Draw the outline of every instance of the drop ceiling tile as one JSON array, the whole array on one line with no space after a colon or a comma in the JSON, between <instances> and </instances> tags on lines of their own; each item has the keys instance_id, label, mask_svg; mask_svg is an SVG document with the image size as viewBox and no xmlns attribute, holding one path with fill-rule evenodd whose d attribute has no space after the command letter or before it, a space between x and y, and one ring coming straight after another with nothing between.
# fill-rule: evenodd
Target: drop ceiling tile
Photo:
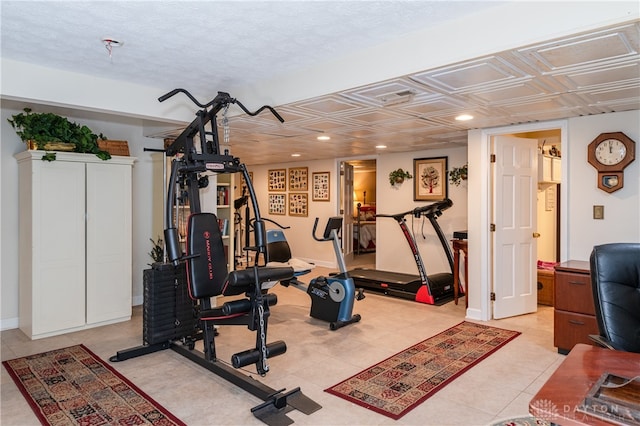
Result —
<instances>
[{"instance_id":1,"label":"drop ceiling tile","mask_svg":"<svg viewBox=\"0 0 640 426\"><path fill-rule=\"evenodd\" d=\"M331 95L311 99L313 100L295 103L291 106L304 111L308 111L319 115L323 115L341 113L357 109L359 105L343 97L335 95Z\"/></svg>"},{"instance_id":2,"label":"drop ceiling tile","mask_svg":"<svg viewBox=\"0 0 640 426\"><path fill-rule=\"evenodd\" d=\"M610 66L571 72L563 76L567 80L573 88L577 89L614 84L618 82L631 82L638 85L640 81L640 64L636 61L634 62L621 63L609 65Z\"/></svg>"},{"instance_id":3,"label":"drop ceiling tile","mask_svg":"<svg viewBox=\"0 0 640 426\"><path fill-rule=\"evenodd\" d=\"M439 95L437 98L428 99L417 101L408 104L398 105L397 110L415 115L428 115L435 112L457 110L465 106L465 101L462 99L450 96Z\"/></svg>"},{"instance_id":4,"label":"drop ceiling tile","mask_svg":"<svg viewBox=\"0 0 640 426\"><path fill-rule=\"evenodd\" d=\"M345 116L345 117L359 124L377 124L402 119L402 115L389 109L377 108L367 108L360 111Z\"/></svg>"},{"instance_id":5,"label":"drop ceiling tile","mask_svg":"<svg viewBox=\"0 0 640 426\"><path fill-rule=\"evenodd\" d=\"M469 94L469 99L476 99L480 101L484 104L494 104L506 101L510 101L548 94L548 92L531 82L522 82L515 85L498 87L485 90L479 90Z\"/></svg>"},{"instance_id":6,"label":"drop ceiling tile","mask_svg":"<svg viewBox=\"0 0 640 426\"><path fill-rule=\"evenodd\" d=\"M615 88L586 92L582 93L588 94L589 98L594 100L599 104L603 103L616 102L633 99L640 100L640 88L638 85L630 84L625 86L620 86Z\"/></svg>"},{"instance_id":7,"label":"drop ceiling tile","mask_svg":"<svg viewBox=\"0 0 640 426\"><path fill-rule=\"evenodd\" d=\"M536 45L523 49L518 49L516 53L533 66L540 69L542 73L559 71L569 68L585 67L598 62L630 59L637 56L640 49L638 43L638 24L625 26L566 38Z\"/></svg>"},{"instance_id":8,"label":"drop ceiling tile","mask_svg":"<svg viewBox=\"0 0 640 426\"><path fill-rule=\"evenodd\" d=\"M527 73L519 69L514 65L510 64L503 58L496 56L492 56L483 58L412 75L412 79L426 85L440 88L446 91L446 93L453 94L470 90L502 84L513 84L518 81L527 80L531 78Z\"/></svg>"},{"instance_id":9,"label":"drop ceiling tile","mask_svg":"<svg viewBox=\"0 0 640 426\"><path fill-rule=\"evenodd\" d=\"M410 101L436 96L439 94L406 78L399 78L342 92L341 96L361 102L369 106L380 107L391 106L404 103Z\"/></svg>"}]
</instances>

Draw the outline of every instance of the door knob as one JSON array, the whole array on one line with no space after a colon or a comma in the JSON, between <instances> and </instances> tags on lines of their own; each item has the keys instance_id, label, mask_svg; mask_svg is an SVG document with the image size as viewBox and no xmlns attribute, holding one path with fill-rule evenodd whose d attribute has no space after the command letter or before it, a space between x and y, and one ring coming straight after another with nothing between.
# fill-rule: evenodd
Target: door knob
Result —
<instances>
[{"instance_id":1,"label":"door knob","mask_svg":"<svg viewBox=\"0 0 640 426\"><path fill-rule=\"evenodd\" d=\"M538 238L542 235L541 234L537 232L533 232L533 238Z\"/></svg>"}]
</instances>

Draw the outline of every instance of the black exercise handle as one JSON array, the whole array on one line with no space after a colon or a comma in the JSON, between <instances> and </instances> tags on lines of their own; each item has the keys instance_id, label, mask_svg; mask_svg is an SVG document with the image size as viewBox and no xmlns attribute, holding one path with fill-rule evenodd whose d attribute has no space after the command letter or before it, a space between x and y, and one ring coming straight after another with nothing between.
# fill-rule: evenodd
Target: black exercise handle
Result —
<instances>
[{"instance_id":1,"label":"black exercise handle","mask_svg":"<svg viewBox=\"0 0 640 426\"><path fill-rule=\"evenodd\" d=\"M445 210L449 208L453 205L452 200L447 199L433 203L429 205L415 208L411 210L402 213L394 214L376 214L375 217L390 217L396 219L396 220L401 219L405 216L410 214L416 217L423 215L427 216L435 214L440 215L441 211Z\"/></svg>"},{"instance_id":2,"label":"black exercise handle","mask_svg":"<svg viewBox=\"0 0 640 426\"><path fill-rule=\"evenodd\" d=\"M270 106L266 105L263 106L254 112L249 111L240 101L234 100L234 104L235 103L247 114L251 116L255 116L257 115L265 109L267 109L282 123L284 123L284 119L279 115L275 109Z\"/></svg>"},{"instance_id":3,"label":"black exercise handle","mask_svg":"<svg viewBox=\"0 0 640 426\"><path fill-rule=\"evenodd\" d=\"M312 237L317 241L323 242L328 240L323 238L322 239L317 237L316 235L316 231L319 220L318 216L317 218L316 216L314 223L312 233Z\"/></svg>"},{"instance_id":4,"label":"black exercise handle","mask_svg":"<svg viewBox=\"0 0 640 426\"><path fill-rule=\"evenodd\" d=\"M201 108L205 108L209 106L213 101L206 105L202 104L185 89L179 88L177 88L159 97L157 101L162 102L170 98L178 93L183 93L194 103L199 107Z\"/></svg>"},{"instance_id":5,"label":"black exercise handle","mask_svg":"<svg viewBox=\"0 0 640 426\"><path fill-rule=\"evenodd\" d=\"M206 104L202 104L185 89L177 88L159 97L157 101L162 102L170 98L178 93L183 93L196 105L201 108L206 108L210 106L222 96L226 102L236 104L247 114L251 116L255 116L262 112L264 109L268 109L282 124L285 120L271 106L265 105L253 112L249 110L239 101L230 97L227 93L222 92L218 92L218 96L208 103Z\"/></svg>"},{"instance_id":6,"label":"black exercise handle","mask_svg":"<svg viewBox=\"0 0 640 426\"><path fill-rule=\"evenodd\" d=\"M329 218L322 238L318 238L316 235L316 231L319 218L316 217L313 228L312 234L313 238L317 241L323 242L330 241L334 238L333 233L334 229L336 232L336 239L338 233L342 226L342 216L335 216Z\"/></svg>"},{"instance_id":7,"label":"black exercise handle","mask_svg":"<svg viewBox=\"0 0 640 426\"><path fill-rule=\"evenodd\" d=\"M290 229L290 226L284 226L275 221L268 218L263 218L260 220L269 222L275 225L281 229ZM250 227L253 228L253 222L255 222L255 219L251 219L250 222Z\"/></svg>"},{"instance_id":8,"label":"black exercise handle","mask_svg":"<svg viewBox=\"0 0 640 426\"><path fill-rule=\"evenodd\" d=\"M426 215L433 214L440 214L440 212L449 208L453 205L452 201L449 198L436 202L427 206L419 207L413 210L414 217L418 217L422 214Z\"/></svg>"}]
</instances>

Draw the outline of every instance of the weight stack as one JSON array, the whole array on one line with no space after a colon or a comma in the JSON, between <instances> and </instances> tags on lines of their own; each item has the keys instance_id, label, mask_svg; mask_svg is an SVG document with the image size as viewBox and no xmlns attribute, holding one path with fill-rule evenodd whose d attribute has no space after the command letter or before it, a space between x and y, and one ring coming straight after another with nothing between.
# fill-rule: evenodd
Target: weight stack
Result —
<instances>
[{"instance_id":1,"label":"weight stack","mask_svg":"<svg viewBox=\"0 0 640 426\"><path fill-rule=\"evenodd\" d=\"M193 335L196 331L197 323L194 313L194 305L188 294L186 272L184 262L177 267L167 263L154 263L151 269L143 270L144 299L143 310L143 340L145 344L152 345L182 338Z\"/></svg>"}]
</instances>

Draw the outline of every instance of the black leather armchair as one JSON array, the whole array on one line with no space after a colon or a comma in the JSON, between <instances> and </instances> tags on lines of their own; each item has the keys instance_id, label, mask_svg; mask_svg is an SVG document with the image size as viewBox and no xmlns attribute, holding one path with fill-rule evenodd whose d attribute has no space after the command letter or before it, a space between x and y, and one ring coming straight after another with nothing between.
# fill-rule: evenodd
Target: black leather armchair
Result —
<instances>
[{"instance_id":1,"label":"black leather armchair","mask_svg":"<svg viewBox=\"0 0 640 426\"><path fill-rule=\"evenodd\" d=\"M593 295L600 336L589 336L600 345L612 349L640 353L640 243L612 243L594 247L590 257L590 266Z\"/></svg>"}]
</instances>

